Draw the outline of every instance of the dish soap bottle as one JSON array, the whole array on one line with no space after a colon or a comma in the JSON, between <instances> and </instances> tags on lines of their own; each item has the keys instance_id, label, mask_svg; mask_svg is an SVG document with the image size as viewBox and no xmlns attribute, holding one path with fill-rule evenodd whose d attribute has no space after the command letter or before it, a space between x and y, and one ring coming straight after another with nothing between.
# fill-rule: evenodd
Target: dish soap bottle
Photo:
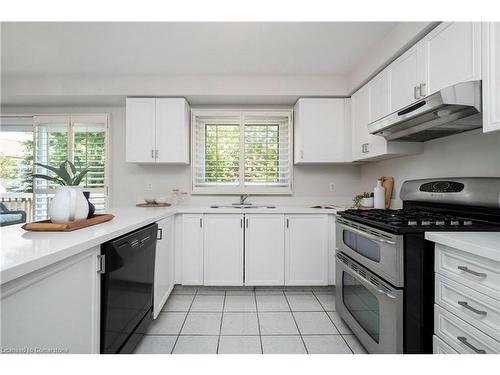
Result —
<instances>
[{"instance_id":1,"label":"dish soap bottle","mask_svg":"<svg viewBox=\"0 0 500 375\"><path fill-rule=\"evenodd\" d=\"M374 189L374 208L377 209L385 209L385 189L382 185L382 180L380 179L378 180L377 181L377 185Z\"/></svg>"}]
</instances>

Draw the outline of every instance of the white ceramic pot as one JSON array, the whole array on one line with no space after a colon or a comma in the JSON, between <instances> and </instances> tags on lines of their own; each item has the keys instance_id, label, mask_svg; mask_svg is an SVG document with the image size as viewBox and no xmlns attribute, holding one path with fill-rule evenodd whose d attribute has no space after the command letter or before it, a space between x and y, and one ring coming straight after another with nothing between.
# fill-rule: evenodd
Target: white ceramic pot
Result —
<instances>
[{"instance_id":1,"label":"white ceramic pot","mask_svg":"<svg viewBox=\"0 0 500 375\"><path fill-rule=\"evenodd\" d=\"M374 198L372 197L368 197L370 198L362 198L360 202L360 206L364 208L373 208L374 204Z\"/></svg>"},{"instance_id":2,"label":"white ceramic pot","mask_svg":"<svg viewBox=\"0 0 500 375\"><path fill-rule=\"evenodd\" d=\"M54 197L51 201L49 209L49 216L51 221L55 223L68 223L80 220L87 219L89 206L80 186L60 186L56 188L56 192Z\"/></svg>"}]
</instances>

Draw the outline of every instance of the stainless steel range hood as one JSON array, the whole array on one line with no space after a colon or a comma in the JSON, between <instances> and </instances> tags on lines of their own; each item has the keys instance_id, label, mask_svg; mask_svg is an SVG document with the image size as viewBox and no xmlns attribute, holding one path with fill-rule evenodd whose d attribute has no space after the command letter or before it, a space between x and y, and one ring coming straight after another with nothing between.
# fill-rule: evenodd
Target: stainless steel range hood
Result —
<instances>
[{"instance_id":1,"label":"stainless steel range hood","mask_svg":"<svg viewBox=\"0 0 500 375\"><path fill-rule=\"evenodd\" d=\"M423 142L432 139L446 136L482 127L481 100L481 81L470 81L460 83L443 89L420 100L413 104L369 124L368 129L370 133L380 135L389 140L396 141Z\"/></svg>"}]
</instances>

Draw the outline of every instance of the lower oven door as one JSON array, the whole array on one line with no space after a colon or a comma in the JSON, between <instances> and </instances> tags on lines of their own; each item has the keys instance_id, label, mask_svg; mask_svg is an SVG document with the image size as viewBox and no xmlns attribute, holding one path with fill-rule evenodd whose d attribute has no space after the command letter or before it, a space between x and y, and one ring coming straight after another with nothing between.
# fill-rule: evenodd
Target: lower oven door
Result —
<instances>
[{"instance_id":1,"label":"lower oven door","mask_svg":"<svg viewBox=\"0 0 500 375\"><path fill-rule=\"evenodd\" d=\"M365 347L369 353L385 353L390 354L403 353L403 290L394 288L379 278L374 274L339 251L336 255L336 304L338 313Z\"/></svg>"}]
</instances>

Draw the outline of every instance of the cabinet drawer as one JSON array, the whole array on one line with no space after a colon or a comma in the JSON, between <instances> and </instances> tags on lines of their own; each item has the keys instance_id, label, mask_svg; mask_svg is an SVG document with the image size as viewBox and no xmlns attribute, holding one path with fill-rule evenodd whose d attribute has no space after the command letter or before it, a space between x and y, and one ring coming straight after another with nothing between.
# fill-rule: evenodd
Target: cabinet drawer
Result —
<instances>
[{"instance_id":1,"label":"cabinet drawer","mask_svg":"<svg viewBox=\"0 0 500 375\"><path fill-rule=\"evenodd\" d=\"M435 334L451 346L460 353L469 354L481 354L500 353L500 343L472 326L448 311L438 305L434 305L434 324Z\"/></svg>"},{"instance_id":2,"label":"cabinet drawer","mask_svg":"<svg viewBox=\"0 0 500 375\"><path fill-rule=\"evenodd\" d=\"M433 354L460 354L437 336L435 334L433 337Z\"/></svg>"},{"instance_id":3,"label":"cabinet drawer","mask_svg":"<svg viewBox=\"0 0 500 375\"><path fill-rule=\"evenodd\" d=\"M500 302L452 280L436 273L435 296L436 303L487 334L500 342Z\"/></svg>"},{"instance_id":4,"label":"cabinet drawer","mask_svg":"<svg viewBox=\"0 0 500 375\"><path fill-rule=\"evenodd\" d=\"M500 263L494 261L486 258L477 256L473 254L464 252L447 246L436 244L435 259L435 272L440 274L500 301Z\"/></svg>"}]
</instances>

